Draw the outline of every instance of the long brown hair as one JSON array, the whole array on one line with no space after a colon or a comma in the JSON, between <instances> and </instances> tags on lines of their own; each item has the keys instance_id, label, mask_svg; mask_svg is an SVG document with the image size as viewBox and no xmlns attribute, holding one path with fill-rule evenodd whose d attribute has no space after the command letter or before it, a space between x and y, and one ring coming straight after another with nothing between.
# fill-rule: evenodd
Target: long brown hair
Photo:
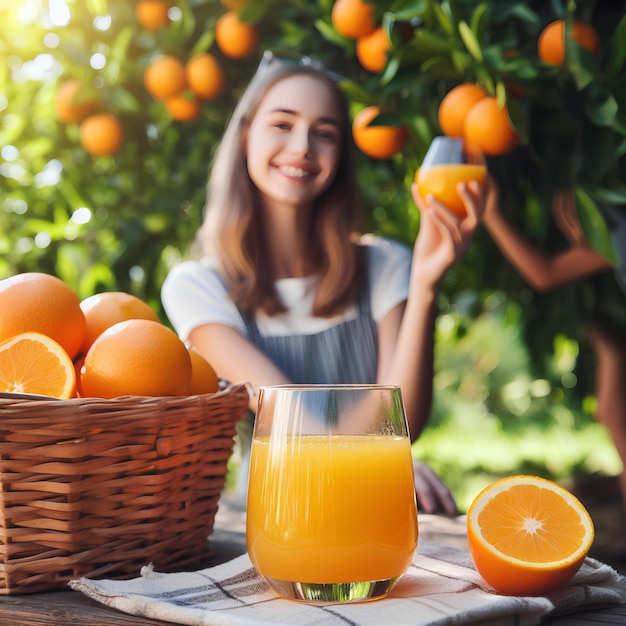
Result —
<instances>
[{"instance_id":1,"label":"long brown hair","mask_svg":"<svg viewBox=\"0 0 626 626\"><path fill-rule=\"evenodd\" d=\"M354 169L348 107L345 95L322 67L315 64L279 60L270 56L271 61L261 65L243 94L230 119L212 165L208 185L204 221L198 233L198 241L205 255L217 257L232 300L247 315L261 309L271 316L285 310L276 291L264 247L263 226L257 191L248 174L242 132L250 124L264 96L273 85L285 78L302 74L312 76L328 85L335 94L343 131L338 169L329 187L314 203L309 238L309 262L314 273L321 276L312 314L322 317L336 315L353 302L364 278L364 264L362 247L355 244L354 235L360 226L361 211Z\"/></svg>"}]
</instances>

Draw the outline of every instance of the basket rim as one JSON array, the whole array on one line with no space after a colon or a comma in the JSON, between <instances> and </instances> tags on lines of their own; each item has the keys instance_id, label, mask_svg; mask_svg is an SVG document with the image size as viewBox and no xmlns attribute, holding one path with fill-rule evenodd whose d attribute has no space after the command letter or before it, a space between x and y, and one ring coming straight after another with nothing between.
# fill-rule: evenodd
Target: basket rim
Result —
<instances>
[{"instance_id":1,"label":"basket rim","mask_svg":"<svg viewBox=\"0 0 626 626\"><path fill-rule=\"evenodd\" d=\"M40 405L50 403L57 405L66 406L100 404L109 404L114 405L131 403L146 404L157 402L166 402L171 403L192 401L199 398L219 397L240 391L245 388L250 398L254 396L254 392L252 386L249 382L233 383L224 379L220 379L220 386L217 392L179 396L174 395L158 396L125 395L112 398L88 397L79 397L64 399L42 395L5 392L0 392L0 406L13 403L22 405L29 403Z\"/></svg>"}]
</instances>

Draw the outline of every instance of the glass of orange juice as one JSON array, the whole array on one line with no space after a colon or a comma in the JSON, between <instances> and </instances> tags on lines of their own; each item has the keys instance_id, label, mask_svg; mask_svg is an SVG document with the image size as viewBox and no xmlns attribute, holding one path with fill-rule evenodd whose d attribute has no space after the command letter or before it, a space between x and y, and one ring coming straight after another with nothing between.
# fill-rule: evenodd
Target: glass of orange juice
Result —
<instances>
[{"instance_id":1,"label":"glass of orange juice","mask_svg":"<svg viewBox=\"0 0 626 626\"><path fill-rule=\"evenodd\" d=\"M417 545L417 513L410 442L400 389L394 386L374 385L287 385L261 388L252 442L247 511L247 546L252 563L260 574L277 593L289 599L312 603L343 603L377 599L386 596L410 564Z\"/></svg>"},{"instance_id":2,"label":"glass of orange juice","mask_svg":"<svg viewBox=\"0 0 626 626\"><path fill-rule=\"evenodd\" d=\"M463 139L445 137L435 137L432 142L419 169L416 173L415 178L420 196L424 199L430 193L452 212L460 216L465 216L466 210L463 202L457 191L457 185L462 182L477 181L481 186L485 182L487 171L483 156L473 152L465 153Z\"/></svg>"}]
</instances>

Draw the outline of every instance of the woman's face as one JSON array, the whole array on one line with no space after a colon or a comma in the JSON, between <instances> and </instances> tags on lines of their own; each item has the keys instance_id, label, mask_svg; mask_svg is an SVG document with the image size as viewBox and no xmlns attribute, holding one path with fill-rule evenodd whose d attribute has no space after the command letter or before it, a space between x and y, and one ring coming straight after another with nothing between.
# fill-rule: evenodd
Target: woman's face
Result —
<instances>
[{"instance_id":1,"label":"woman's face","mask_svg":"<svg viewBox=\"0 0 626 626\"><path fill-rule=\"evenodd\" d=\"M309 207L330 185L338 168L343 132L337 97L330 86L323 81L308 75L297 75L284 78L273 85L264 96L244 136L244 147L249 175L263 197L264 205L268 207L289 207L294 208Z\"/></svg>"}]
</instances>

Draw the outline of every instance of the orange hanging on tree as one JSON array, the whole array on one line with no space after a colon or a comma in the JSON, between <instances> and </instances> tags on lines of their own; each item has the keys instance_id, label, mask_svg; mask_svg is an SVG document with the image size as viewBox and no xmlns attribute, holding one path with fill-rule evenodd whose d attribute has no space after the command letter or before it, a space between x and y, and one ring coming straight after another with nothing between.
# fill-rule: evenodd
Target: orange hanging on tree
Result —
<instances>
[{"instance_id":1,"label":"orange hanging on tree","mask_svg":"<svg viewBox=\"0 0 626 626\"><path fill-rule=\"evenodd\" d=\"M76 123L80 122L88 115L94 112L98 106L98 101L89 95L85 97L85 94L81 95L81 93L84 89L83 83L76 79L67 79L61 83L56 93L55 100L55 112L59 120L65 123Z\"/></svg>"},{"instance_id":2,"label":"orange hanging on tree","mask_svg":"<svg viewBox=\"0 0 626 626\"><path fill-rule=\"evenodd\" d=\"M211 100L215 98L222 92L224 85L224 77L223 72L219 63L215 56L209 53L198 53L191 57L187 62L185 66L185 76L188 88L194 92L198 97L204 100Z\"/></svg>"},{"instance_id":3,"label":"orange hanging on tree","mask_svg":"<svg viewBox=\"0 0 626 626\"><path fill-rule=\"evenodd\" d=\"M244 58L250 56L257 50L259 38L258 28L254 25L241 21L238 14L234 11L229 11L218 19L215 29L215 41L222 52L225 56L236 59Z\"/></svg>"},{"instance_id":4,"label":"orange hanging on tree","mask_svg":"<svg viewBox=\"0 0 626 626\"><path fill-rule=\"evenodd\" d=\"M546 26L540 35L538 41L538 56L545 64L552 65L563 65L566 55L565 24L564 20L556 20ZM571 36L578 44L586 49L594 55L598 53L599 47L599 40L598 35L593 26L581 21L573 21L571 32Z\"/></svg>"},{"instance_id":5,"label":"orange hanging on tree","mask_svg":"<svg viewBox=\"0 0 626 626\"><path fill-rule=\"evenodd\" d=\"M162 54L152 59L145 68L143 79L147 91L157 100L163 100L169 97L180 94L187 87L184 66L180 59L172 55Z\"/></svg>"},{"instance_id":6,"label":"orange hanging on tree","mask_svg":"<svg viewBox=\"0 0 626 626\"><path fill-rule=\"evenodd\" d=\"M477 101L468 111L464 121L463 134L468 152L477 152L493 156L499 156L507 154L519 145L519 137L509 121L506 107L500 107L495 97L487 96Z\"/></svg>"},{"instance_id":7,"label":"orange hanging on tree","mask_svg":"<svg viewBox=\"0 0 626 626\"><path fill-rule=\"evenodd\" d=\"M455 138L462 138L465 119L472 106L487 95L485 91L478 85L471 83L463 83L451 89L442 100L438 109L438 120L441 131L447 136Z\"/></svg>"},{"instance_id":8,"label":"orange hanging on tree","mask_svg":"<svg viewBox=\"0 0 626 626\"><path fill-rule=\"evenodd\" d=\"M403 149L408 139L408 131L405 125L401 124L397 126L379 125L371 125L372 121L381 113L380 108L376 106L371 106L363 109L357 114L353 122L352 130L354 142L360 150L369 156L376 159L387 159Z\"/></svg>"},{"instance_id":9,"label":"orange hanging on tree","mask_svg":"<svg viewBox=\"0 0 626 626\"><path fill-rule=\"evenodd\" d=\"M169 24L170 20L168 13L171 5L169 1L163 0L139 0L135 7L135 15L138 22L145 29L152 32L156 32L161 28L165 27Z\"/></svg>"},{"instance_id":10,"label":"orange hanging on tree","mask_svg":"<svg viewBox=\"0 0 626 626\"><path fill-rule=\"evenodd\" d=\"M335 0L331 13L331 21L336 31L341 35L347 38L354 39L370 34L375 29L375 16L374 5L364 0Z\"/></svg>"},{"instance_id":11,"label":"orange hanging on tree","mask_svg":"<svg viewBox=\"0 0 626 626\"><path fill-rule=\"evenodd\" d=\"M124 143L124 131L118 119L109 113L99 113L88 117L80 124L80 142L84 149L93 156L112 156L118 153Z\"/></svg>"},{"instance_id":12,"label":"orange hanging on tree","mask_svg":"<svg viewBox=\"0 0 626 626\"><path fill-rule=\"evenodd\" d=\"M382 73L386 66L389 52L392 48L391 42L383 27L379 26L370 33L362 36L357 39L356 48L357 57L362 67L373 73Z\"/></svg>"}]
</instances>

